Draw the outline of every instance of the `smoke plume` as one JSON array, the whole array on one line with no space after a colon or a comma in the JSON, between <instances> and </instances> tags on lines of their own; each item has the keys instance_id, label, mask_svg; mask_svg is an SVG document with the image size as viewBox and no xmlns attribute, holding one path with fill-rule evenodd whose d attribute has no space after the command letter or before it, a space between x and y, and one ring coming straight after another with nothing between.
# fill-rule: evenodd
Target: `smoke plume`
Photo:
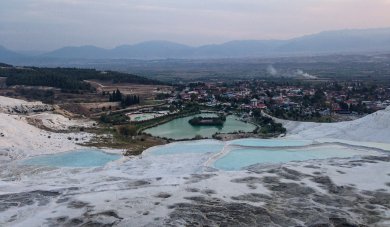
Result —
<instances>
[{"instance_id":1,"label":"smoke plume","mask_svg":"<svg viewBox=\"0 0 390 227\"><path fill-rule=\"evenodd\" d=\"M271 65L267 67L267 73L271 75L272 76L277 76L278 75L278 71Z\"/></svg>"},{"instance_id":2,"label":"smoke plume","mask_svg":"<svg viewBox=\"0 0 390 227\"><path fill-rule=\"evenodd\" d=\"M302 70L298 69L296 72L296 76L305 78L306 79L317 79L317 77L308 73L303 72Z\"/></svg>"}]
</instances>

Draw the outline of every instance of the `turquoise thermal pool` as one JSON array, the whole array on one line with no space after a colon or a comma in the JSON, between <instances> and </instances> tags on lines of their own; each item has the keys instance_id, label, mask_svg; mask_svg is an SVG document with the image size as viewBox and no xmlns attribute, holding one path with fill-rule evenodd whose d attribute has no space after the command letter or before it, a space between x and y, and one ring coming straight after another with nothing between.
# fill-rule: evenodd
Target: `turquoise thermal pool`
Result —
<instances>
[{"instance_id":1,"label":"turquoise thermal pool","mask_svg":"<svg viewBox=\"0 0 390 227\"><path fill-rule=\"evenodd\" d=\"M106 165L109 162L119 159L121 155L114 154L110 154L103 152L99 150L94 150L88 149L86 150L80 150L67 152L58 154L44 155L33 157L24 161L23 160L23 164L28 165L35 165L55 167L98 167Z\"/></svg>"},{"instance_id":2,"label":"turquoise thermal pool","mask_svg":"<svg viewBox=\"0 0 390 227\"><path fill-rule=\"evenodd\" d=\"M204 140L200 141L180 142L179 142L166 145L160 146L153 148L150 150L150 154L155 155L179 154L190 153L216 153L222 150L224 146L225 145L221 142L213 140Z\"/></svg>"},{"instance_id":3,"label":"turquoise thermal pool","mask_svg":"<svg viewBox=\"0 0 390 227\"><path fill-rule=\"evenodd\" d=\"M239 170L245 167L256 164L271 164L284 163L292 161L302 161L314 159L341 158L345 158L363 154L362 151L352 149L340 146L326 146L324 147L311 147L295 149L285 149L281 147L277 148L247 149L233 149L225 155L215 161L212 165L216 168L224 170Z\"/></svg>"},{"instance_id":4,"label":"turquoise thermal pool","mask_svg":"<svg viewBox=\"0 0 390 227\"><path fill-rule=\"evenodd\" d=\"M346 145L327 143L315 143L310 140L280 139L240 139L227 142L222 142L214 140L206 140L179 142L152 148L147 153L150 155L183 155L182 158L186 158L185 154L192 153L198 153L203 154L210 153L210 157L206 165L214 167L221 170L239 170L254 164L273 164L284 163L294 161L301 161L318 159L339 158L346 158L361 155L365 155L376 152L368 148L362 149Z\"/></svg>"},{"instance_id":5,"label":"turquoise thermal pool","mask_svg":"<svg viewBox=\"0 0 390 227\"><path fill-rule=\"evenodd\" d=\"M234 140L228 143L230 144L228 145L250 146L248 147L290 147L301 146L305 146L309 145L313 143L311 140L304 140L284 139L237 139L239 140Z\"/></svg>"}]
</instances>

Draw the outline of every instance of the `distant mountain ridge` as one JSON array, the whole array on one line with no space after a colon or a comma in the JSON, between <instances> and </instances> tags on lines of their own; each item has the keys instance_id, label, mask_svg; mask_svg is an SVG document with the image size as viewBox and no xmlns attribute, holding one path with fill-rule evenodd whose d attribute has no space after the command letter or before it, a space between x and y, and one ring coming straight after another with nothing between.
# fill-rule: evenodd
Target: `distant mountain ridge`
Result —
<instances>
[{"instance_id":1,"label":"distant mountain ridge","mask_svg":"<svg viewBox=\"0 0 390 227\"><path fill-rule=\"evenodd\" d=\"M5 59L9 59L22 57L23 56L19 54L10 50L9 50L6 48L0 45L0 60Z\"/></svg>"},{"instance_id":2,"label":"distant mountain ridge","mask_svg":"<svg viewBox=\"0 0 390 227\"><path fill-rule=\"evenodd\" d=\"M339 53L348 52L387 51L390 51L390 28L382 28L378 29L363 29L328 31L286 40L241 40L228 42L221 44L213 44L196 47L165 41L150 41L132 45L124 45L109 49L100 48L95 46L65 47L37 56L43 58L74 59L159 59L176 58L180 59L209 58L227 58L260 57L303 54ZM0 47L0 60L4 60L8 57L14 58L24 56Z\"/></svg>"}]
</instances>

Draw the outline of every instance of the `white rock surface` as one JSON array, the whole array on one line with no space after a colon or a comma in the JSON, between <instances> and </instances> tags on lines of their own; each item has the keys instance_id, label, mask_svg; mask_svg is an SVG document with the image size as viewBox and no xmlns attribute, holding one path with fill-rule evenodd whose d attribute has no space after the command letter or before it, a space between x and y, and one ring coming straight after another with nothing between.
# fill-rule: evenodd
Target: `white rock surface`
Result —
<instances>
[{"instance_id":1,"label":"white rock surface","mask_svg":"<svg viewBox=\"0 0 390 227\"><path fill-rule=\"evenodd\" d=\"M45 104L41 102L28 102L23 100L5 97L4 96L0 96L0 112L16 114L21 113L26 113L39 112L50 111L54 109L51 105Z\"/></svg>"},{"instance_id":2,"label":"white rock surface","mask_svg":"<svg viewBox=\"0 0 390 227\"><path fill-rule=\"evenodd\" d=\"M42 124L45 127L54 130L68 130L76 128L89 128L94 127L94 123L96 126L96 122L91 120L85 119L71 119L59 114L55 114L48 112L38 114L30 115L27 117Z\"/></svg>"},{"instance_id":3,"label":"white rock surface","mask_svg":"<svg viewBox=\"0 0 390 227\"><path fill-rule=\"evenodd\" d=\"M34 155L62 152L82 148L77 143L88 141L93 135L86 133L54 133L45 131L28 124L25 117L23 116L0 113L0 152L7 155L12 158L17 158ZM71 137L71 140L67 139Z\"/></svg>"},{"instance_id":4,"label":"white rock surface","mask_svg":"<svg viewBox=\"0 0 390 227\"><path fill-rule=\"evenodd\" d=\"M26 118L33 118L40 119L44 126L56 130L68 129L70 127L88 126L94 122L90 121L81 121L77 120L73 121L66 118L60 115L45 112L45 113L34 115L26 115L23 113L29 113L50 110L54 109L51 105L47 105L40 102L29 102L0 96L0 159L17 159L28 156L61 152L82 148L77 143L85 142L91 139L93 135L86 133L55 133L46 131L29 124ZM16 112L22 113L24 114L16 114Z\"/></svg>"},{"instance_id":5,"label":"white rock surface","mask_svg":"<svg viewBox=\"0 0 390 227\"><path fill-rule=\"evenodd\" d=\"M301 122L276 119L276 121L282 123L287 130L287 136L309 139L329 138L356 141L374 142L385 143L390 143L390 106L385 110L381 110L356 120L336 123L323 123Z\"/></svg>"}]
</instances>

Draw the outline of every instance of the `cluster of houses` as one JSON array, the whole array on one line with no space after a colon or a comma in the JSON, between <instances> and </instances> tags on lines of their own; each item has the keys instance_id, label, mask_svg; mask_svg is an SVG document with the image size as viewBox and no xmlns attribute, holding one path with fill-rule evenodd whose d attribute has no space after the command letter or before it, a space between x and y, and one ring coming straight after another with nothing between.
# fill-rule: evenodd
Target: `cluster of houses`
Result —
<instances>
[{"instance_id":1,"label":"cluster of houses","mask_svg":"<svg viewBox=\"0 0 390 227\"><path fill-rule=\"evenodd\" d=\"M354 112L351 107L360 105L367 109L374 111L385 108L390 105L390 88L379 87L373 90L369 93L364 89L357 89L352 85L345 85L340 88L335 89L333 84L329 83L321 87L321 92L323 101L321 105L315 105L312 103L307 104L307 100L311 100L315 96L318 89L313 86L281 85L270 84L264 81L241 81L233 84L217 83L198 83L192 86L188 86L172 95L167 101L172 102L179 100L186 102L195 101L207 106L228 106L248 110L259 109L263 110L277 108L287 110L298 110L307 114L318 112L322 115L329 115L332 113L349 113ZM359 83L359 87L364 86Z\"/></svg>"}]
</instances>

